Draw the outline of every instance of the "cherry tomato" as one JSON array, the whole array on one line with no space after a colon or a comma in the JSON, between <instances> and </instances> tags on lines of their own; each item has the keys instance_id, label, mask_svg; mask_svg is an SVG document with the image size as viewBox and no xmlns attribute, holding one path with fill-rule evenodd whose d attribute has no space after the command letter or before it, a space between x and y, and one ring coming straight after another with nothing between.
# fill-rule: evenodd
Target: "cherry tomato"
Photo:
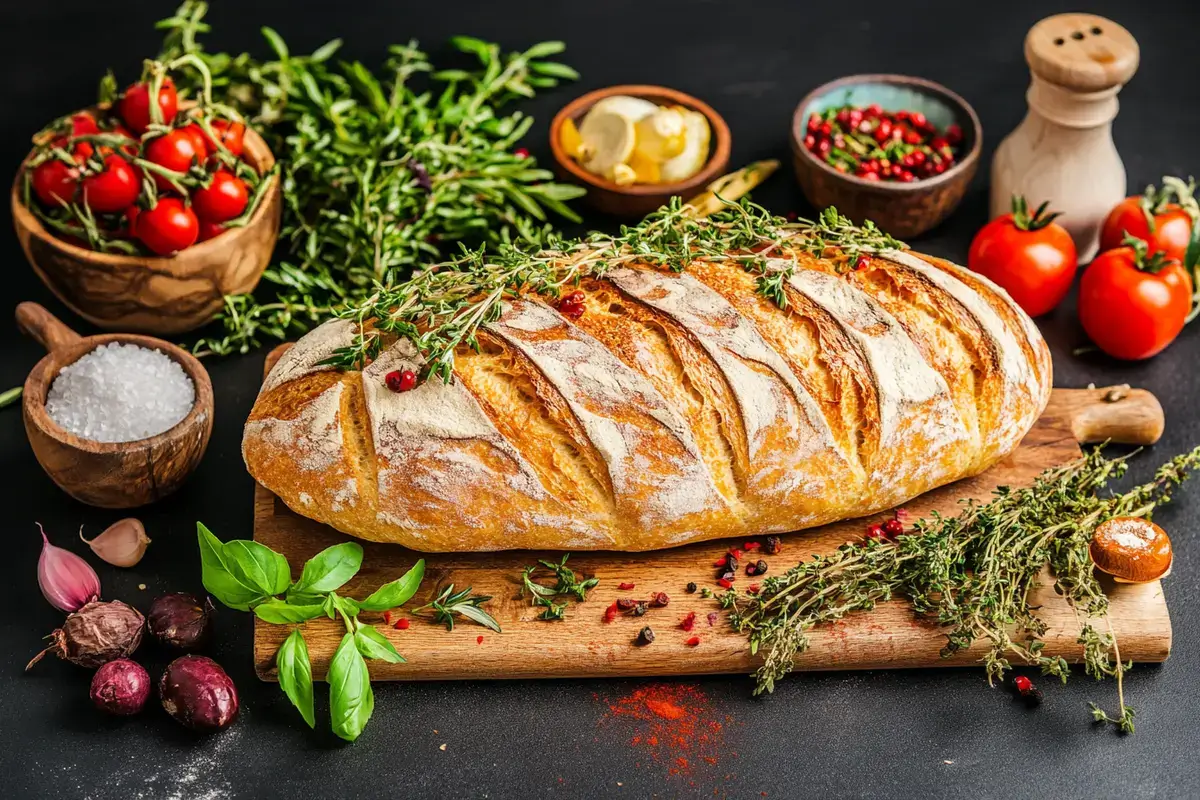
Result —
<instances>
[{"instance_id":1,"label":"cherry tomato","mask_svg":"<svg viewBox=\"0 0 1200 800\"><path fill-rule=\"evenodd\" d=\"M199 232L198 241L207 241L225 232L226 228L221 224L208 221L204 219L200 219L199 224Z\"/></svg>"},{"instance_id":2,"label":"cherry tomato","mask_svg":"<svg viewBox=\"0 0 1200 800\"><path fill-rule=\"evenodd\" d=\"M123 211L137 200L141 190L140 178L134 168L123 158L115 154L105 156L103 170L82 180L83 202L93 211L101 213L114 213Z\"/></svg>"},{"instance_id":3,"label":"cherry tomato","mask_svg":"<svg viewBox=\"0 0 1200 800\"><path fill-rule=\"evenodd\" d=\"M1057 214L1046 214L1047 203L1030 214L1024 198L1013 196L1013 212L992 220L978 232L971 244L968 257L968 267L990 279L1005 289L1028 314L1035 317L1047 313L1058 305L1069 291L1077 266L1076 248L1068 232L1053 221Z\"/></svg>"},{"instance_id":4,"label":"cherry tomato","mask_svg":"<svg viewBox=\"0 0 1200 800\"><path fill-rule=\"evenodd\" d=\"M145 158L152 163L175 172L184 173L197 161L197 152L190 135L181 130L174 130L149 141L145 148ZM168 191L173 188L171 183L163 176L156 173L153 176L156 184L161 190Z\"/></svg>"},{"instance_id":5,"label":"cherry tomato","mask_svg":"<svg viewBox=\"0 0 1200 800\"><path fill-rule=\"evenodd\" d=\"M34 193L44 205L54 207L73 201L77 188L79 171L56 159L52 159L42 163L33 170L31 182Z\"/></svg>"},{"instance_id":6,"label":"cherry tomato","mask_svg":"<svg viewBox=\"0 0 1200 800\"><path fill-rule=\"evenodd\" d=\"M120 150L130 156L135 156L138 154L139 146L138 142L139 138L122 125L118 124L112 128L111 133L118 134L132 140L130 143L120 146Z\"/></svg>"},{"instance_id":7,"label":"cherry tomato","mask_svg":"<svg viewBox=\"0 0 1200 800\"><path fill-rule=\"evenodd\" d=\"M223 169L213 173L209 187L199 189L192 193L192 199L197 215L202 219L217 223L225 222L240 216L248 206L249 194L244 182L227 170Z\"/></svg>"},{"instance_id":8,"label":"cherry tomato","mask_svg":"<svg viewBox=\"0 0 1200 800\"><path fill-rule=\"evenodd\" d=\"M235 157L241 157L244 151L244 141L245 125L240 122L235 122L219 119L213 119L210 125L219 142ZM217 148L211 138L206 137L211 150L215 152Z\"/></svg>"},{"instance_id":9,"label":"cherry tomato","mask_svg":"<svg viewBox=\"0 0 1200 800\"><path fill-rule=\"evenodd\" d=\"M118 108L121 117L130 129L139 134L144 133L151 122L150 109L150 87L148 83L136 83L127 87L120 100ZM177 91L171 78L165 77L161 84L157 100L164 124L169 124L174 120L178 107Z\"/></svg>"},{"instance_id":10,"label":"cherry tomato","mask_svg":"<svg viewBox=\"0 0 1200 800\"><path fill-rule=\"evenodd\" d=\"M87 112L81 112L72 116L72 129L71 136L77 136L95 134L100 132L99 126L93 116Z\"/></svg>"},{"instance_id":11,"label":"cherry tomato","mask_svg":"<svg viewBox=\"0 0 1200 800\"><path fill-rule=\"evenodd\" d=\"M1159 253L1149 254L1146 243L1138 242L1137 246L1121 247L1104 252L1093 261L1082 276L1078 301L1080 320L1087 334L1101 350L1119 359L1136 360L1148 358L1160 352L1175 339L1182 329L1191 308L1192 280L1180 263Z\"/></svg>"},{"instance_id":12,"label":"cherry tomato","mask_svg":"<svg viewBox=\"0 0 1200 800\"><path fill-rule=\"evenodd\" d=\"M201 127L195 122L181 128L180 132L186 135L192 142L199 162L202 163L208 158L208 150L207 137Z\"/></svg>"},{"instance_id":13,"label":"cherry tomato","mask_svg":"<svg viewBox=\"0 0 1200 800\"><path fill-rule=\"evenodd\" d=\"M149 249L160 256L169 256L194 244L198 237L199 227L196 215L179 198L167 197L160 199L154 208L140 211L134 220L136 237Z\"/></svg>"},{"instance_id":14,"label":"cherry tomato","mask_svg":"<svg viewBox=\"0 0 1200 800\"><path fill-rule=\"evenodd\" d=\"M1105 220L1101 232L1100 247L1101 251L1121 247L1126 233L1149 244L1151 253L1161 251L1169 258L1184 261L1192 230L1192 219L1184 208L1170 200L1176 197L1176 190L1170 185L1157 192L1153 187L1148 187L1145 195L1129 197L1114 207ZM1191 192L1184 190L1185 197L1190 201Z\"/></svg>"}]
</instances>

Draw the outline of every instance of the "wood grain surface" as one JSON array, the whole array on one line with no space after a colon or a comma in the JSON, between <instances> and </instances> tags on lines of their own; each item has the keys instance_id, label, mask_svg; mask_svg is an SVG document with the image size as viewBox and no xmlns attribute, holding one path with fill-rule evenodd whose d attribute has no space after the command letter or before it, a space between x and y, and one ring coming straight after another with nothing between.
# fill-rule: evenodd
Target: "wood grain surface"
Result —
<instances>
[{"instance_id":1,"label":"wood grain surface","mask_svg":"<svg viewBox=\"0 0 1200 800\"><path fill-rule=\"evenodd\" d=\"M369 663L375 680L493 679L748 673L758 666L745 637L732 630L721 617L711 628L705 618L719 605L684 591L688 581L717 590L713 562L741 540L703 543L651 553L592 552L572 555L568 564L582 575L601 579L585 603L570 602L565 621L545 621L519 592L522 568L538 558L560 558L562 553L519 551L484 554L421 554L398 546L364 542L363 569L342 591L360 598L406 571L419 557L427 559L426 580L407 608L421 606L449 582L494 597L485 607L503 627L502 635L466 621L451 631L398 609L392 618L410 617L410 629L402 631L382 626L382 615L363 612L362 621L376 623L408 661L403 664ZM1162 434L1162 409L1152 394L1123 386L1080 390L1054 390L1048 409L1017 451L983 475L940 488L905 505L912 515L953 514L962 498L985 499L999 485L1026 485L1042 471L1080 456L1079 442L1101 439L1149 444ZM938 653L946 641L935 622L915 618L904 601L894 601L811 632L811 648L796 657L797 670L974 666L985 647L978 646L945 660ZM1105 585L1111 601L1110 616L1125 659L1161 663L1171 652L1171 623L1159 582L1140 585ZM348 538L326 526L295 514L265 488L255 486L254 539L286 555L296 577L304 561L321 550ZM783 536L783 553L764 557L775 575L814 553L828 552L847 541L861 538L866 525L887 517L878 515ZM1077 663L1082 657L1075 613L1053 592L1049 575L1032 600L1048 627L1045 652ZM340 624L323 618L303 624L315 677L322 678L345 629ZM257 674L265 680L275 680L274 655L293 626L270 625L256 619L254 655ZM603 612L618 597L644 598L660 590L671 596L670 604L638 618L623 615L607 624ZM650 647L635 646L634 637L647 624L658 636ZM698 616L693 632L681 630L679 621L693 610ZM283 348L268 356L268 371ZM692 635L700 638L698 647L685 644ZM634 583L634 590L618 590L620 583ZM746 587L753 580L741 575L738 584Z\"/></svg>"}]
</instances>

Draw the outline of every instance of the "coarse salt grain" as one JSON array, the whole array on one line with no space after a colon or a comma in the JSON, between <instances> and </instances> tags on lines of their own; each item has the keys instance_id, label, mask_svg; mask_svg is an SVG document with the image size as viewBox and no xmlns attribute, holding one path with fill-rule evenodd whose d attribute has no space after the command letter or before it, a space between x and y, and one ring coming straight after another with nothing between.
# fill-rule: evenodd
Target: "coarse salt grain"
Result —
<instances>
[{"instance_id":1,"label":"coarse salt grain","mask_svg":"<svg viewBox=\"0 0 1200 800\"><path fill-rule=\"evenodd\" d=\"M82 438L99 442L124 442L140 440L165 432L184 419L195 404L195 385L178 364L158 350L111 342L98 347L62 369L51 385L45 407L51 419L67 431Z\"/></svg>"}]
</instances>

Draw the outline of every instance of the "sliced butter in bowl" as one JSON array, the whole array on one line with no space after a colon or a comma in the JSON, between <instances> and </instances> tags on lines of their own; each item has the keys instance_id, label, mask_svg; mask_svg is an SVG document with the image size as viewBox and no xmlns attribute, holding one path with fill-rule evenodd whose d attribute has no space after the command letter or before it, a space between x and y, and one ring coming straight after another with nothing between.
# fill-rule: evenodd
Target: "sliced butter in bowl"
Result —
<instances>
[{"instance_id":1,"label":"sliced butter in bowl","mask_svg":"<svg viewBox=\"0 0 1200 800\"><path fill-rule=\"evenodd\" d=\"M707 161L709 154L711 133L708 121L703 114L690 110L684 110L685 120L685 142L682 151L676 156L664 162L660 169L660 181L668 183L685 180L700 171Z\"/></svg>"},{"instance_id":2,"label":"sliced butter in bowl","mask_svg":"<svg viewBox=\"0 0 1200 800\"><path fill-rule=\"evenodd\" d=\"M638 98L623 96L613 96L600 101L588 111L579 127L579 132L582 142L582 150L588 157L582 164L589 171L615 180L614 171L617 165L626 164L633 153L636 141L635 125L639 120L656 112L659 108L654 103Z\"/></svg>"}]
</instances>

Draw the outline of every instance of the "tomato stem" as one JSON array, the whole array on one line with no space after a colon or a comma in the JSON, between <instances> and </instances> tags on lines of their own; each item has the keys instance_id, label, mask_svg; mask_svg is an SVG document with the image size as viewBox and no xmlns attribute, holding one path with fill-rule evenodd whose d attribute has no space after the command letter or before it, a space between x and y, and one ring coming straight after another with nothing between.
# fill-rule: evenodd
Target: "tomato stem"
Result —
<instances>
[{"instance_id":1,"label":"tomato stem","mask_svg":"<svg viewBox=\"0 0 1200 800\"><path fill-rule=\"evenodd\" d=\"M1048 212L1049 201L1044 202L1030 214L1026 197L1015 193L1012 197L1012 214L1014 223L1019 230L1026 231L1034 231L1039 230L1047 226L1060 216L1062 212Z\"/></svg>"}]
</instances>

